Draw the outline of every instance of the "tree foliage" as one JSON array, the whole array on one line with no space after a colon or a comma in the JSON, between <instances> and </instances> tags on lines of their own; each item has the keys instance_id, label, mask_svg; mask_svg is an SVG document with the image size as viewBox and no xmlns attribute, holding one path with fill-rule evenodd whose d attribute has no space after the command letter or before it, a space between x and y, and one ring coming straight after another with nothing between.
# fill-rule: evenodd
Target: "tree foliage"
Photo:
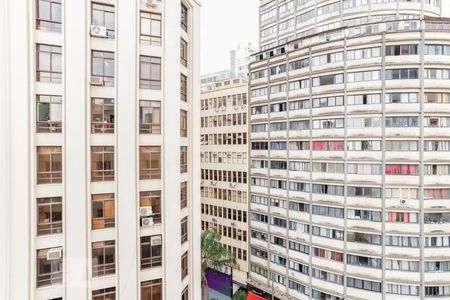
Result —
<instances>
[{"instance_id":1,"label":"tree foliage","mask_svg":"<svg viewBox=\"0 0 450 300\"><path fill-rule=\"evenodd\" d=\"M247 293L242 290L240 290L233 296L233 300L246 300L247 298Z\"/></svg>"},{"instance_id":2,"label":"tree foliage","mask_svg":"<svg viewBox=\"0 0 450 300\"><path fill-rule=\"evenodd\" d=\"M214 268L218 268L224 266L234 268L238 268L239 266L234 255L225 247L220 243L221 237L219 233L209 230L202 232L201 239L201 247L202 269L202 281L205 282L205 272L209 265Z\"/></svg>"}]
</instances>

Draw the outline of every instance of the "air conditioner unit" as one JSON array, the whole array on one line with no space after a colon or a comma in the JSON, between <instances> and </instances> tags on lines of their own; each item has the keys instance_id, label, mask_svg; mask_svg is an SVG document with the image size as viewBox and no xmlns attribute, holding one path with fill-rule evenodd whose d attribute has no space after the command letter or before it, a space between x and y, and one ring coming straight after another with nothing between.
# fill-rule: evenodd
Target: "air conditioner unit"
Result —
<instances>
[{"instance_id":1,"label":"air conditioner unit","mask_svg":"<svg viewBox=\"0 0 450 300\"><path fill-rule=\"evenodd\" d=\"M106 38L107 38L107 30L105 26L95 25L91 25L90 32L91 36Z\"/></svg>"},{"instance_id":2,"label":"air conditioner unit","mask_svg":"<svg viewBox=\"0 0 450 300\"><path fill-rule=\"evenodd\" d=\"M52 248L54 249L50 249L47 253L47 260L57 260L62 258L62 248Z\"/></svg>"},{"instance_id":3,"label":"air conditioner unit","mask_svg":"<svg viewBox=\"0 0 450 300\"><path fill-rule=\"evenodd\" d=\"M147 7L151 7L153 8L157 7L157 1L155 0L145 0L145 3Z\"/></svg>"},{"instance_id":4,"label":"air conditioner unit","mask_svg":"<svg viewBox=\"0 0 450 300\"><path fill-rule=\"evenodd\" d=\"M153 218L154 217L148 217L146 218L142 218L141 223L142 227L150 227L154 225Z\"/></svg>"},{"instance_id":5,"label":"air conditioner unit","mask_svg":"<svg viewBox=\"0 0 450 300\"><path fill-rule=\"evenodd\" d=\"M155 236L151 237L151 245L153 246L157 246L162 245L162 240L161 236Z\"/></svg>"},{"instance_id":6,"label":"air conditioner unit","mask_svg":"<svg viewBox=\"0 0 450 300\"><path fill-rule=\"evenodd\" d=\"M144 207L140 207L140 216L143 217L148 217L152 215L153 215L152 206L148 206Z\"/></svg>"},{"instance_id":7,"label":"air conditioner unit","mask_svg":"<svg viewBox=\"0 0 450 300\"><path fill-rule=\"evenodd\" d=\"M91 85L102 86L103 86L104 82L103 84L103 77L97 76L92 76L91 75L90 80Z\"/></svg>"}]
</instances>

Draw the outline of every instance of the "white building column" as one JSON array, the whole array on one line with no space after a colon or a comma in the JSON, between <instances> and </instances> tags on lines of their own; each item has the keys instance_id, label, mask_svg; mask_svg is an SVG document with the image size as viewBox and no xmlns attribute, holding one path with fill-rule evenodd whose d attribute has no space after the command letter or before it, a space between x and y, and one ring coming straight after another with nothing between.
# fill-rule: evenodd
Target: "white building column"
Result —
<instances>
[{"instance_id":1,"label":"white building column","mask_svg":"<svg viewBox=\"0 0 450 300\"><path fill-rule=\"evenodd\" d=\"M29 141L30 131L30 112L32 100L30 96L30 72L29 51L30 47L29 24L29 6L31 2L27 0L19 0L17 1L1 1L7 6L6 10L8 25L6 29L10 37L2 41L2 47L9 47L8 52L8 67L6 71L6 83L9 87L6 92L6 99L9 118L2 119L2 121L8 120L7 128L9 136L9 143L2 141L7 148L9 167L5 168L7 173L2 179L6 179L10 190L6 192L6 198L1 197L0 202L8 201L9 207L7 219L9 223L8 230L9 237L6 243L9 252L7 273L9 288L8 300L32 299L30 290L33 285L32 274L30 274L30 254L32 254L30 247L30 225L31 203L35 203L31 197L31 188L30 179L36 174L31 174L30 167L30 145Z\"/></svg>"},{"instance_id":2,"label":"white building column","mask_svg":"<svg viewBox=\"0 0 450 300\"><path fill-rule=\"evenodd\" d=\"M89 85L87 76L90 64L87 53L88 24L87 13L89 6L88 1L64 1L64 13L63 24L64 32L63 56L65 92L63 97L64 107L64 126L63 130L65 143L63 145L63 183L65 187L63 214L65 234L64 257L66 262L64 271L66 288L64 299L71 300L78 300L89 299L89 291L88 287L90 255L88 241L88 224L90 220L87 215L88 211L87 206L90 200L87 190L90 178L88 169L90 157L89 146L86 141L89 137L87 125L89 121L87 114L89 102L86 89Z\"/></svg>"},{"instance_id":3,"label":"white building column","mask_svg":"<svg viewBox=\"0 0 450 300\"><path fill-rule=\"evenodd\" d=\"M10 201L9 194L9 170L10 166L9 153L9 130L8 126L9 122L9 84L8 86L9 70L8 58L9 52L9 47L0 47L0 245L8 245L9 243L9 205ZM9 247L3 246L0 249L0 299L9 299ZM0 40L4 41L4 45L9 45L9 19L8 15L9 11L8 7L9 1L0 1Z\"/></svg>"},{"instance_id":4,"label":"white building column","mask_svg":"<svg viewBox=\"0 0 450 300\"><path fill-rule=\"evenodd\" d=\"M139 258L138 251L140 243L138 234L139 228L137 185L138 185L138 153L137 136L138 132L137 123L137 104L139 100L137 96L137 85L139 81L137 75L138 49L137 45L139 0L118 0L116 5L117 21L116 83L116 100L115 98L117 131L116 138L116 182L117 232L116 253L118 284L116 291L117 299L138 299L138 292L139 288L138 275L140 268L138 264Z\"/></svg>"},{"instance_id":5,"label":"white building column","mask_svg":"<svg viewBox=\"0 0 450 300\"><path fill-rule=\"evenodd\" d=\"M180 299L181 291L181 246L181 219L180 201L180 101L180 0L168 0L163 2L163 31L162 86L164 98L162 102L162 133L163 137L162 150L162 204L163 226L163 271L164 275L163 294L163 299Z\"/></svg>"},{"instance_id":6,"label":"white building column","mask_svg":"<svg viewBox=\"0 0 450 300\"><path fill-rule=\"evenodd\" d=\"M189 299L201 299L201 251L200 247L201 241L201 209L200 186L200 91L200 18L200 4L195 0L191 11L191 17L190 22L192 26L190 34L190 46L188 51L193 54L189 56L190 62L189 66L190 74L189 87L192 96L189 107L189 122L188 127L190 130L190 154L188 158L189 166L189 176L190 180L189 184L190 188L188 197L189 201L189 221L190 228L189 232L190 242L190 252L189 262L191 281L193 283L190 287L190 292Z\"/></svg>"}]
</instances>

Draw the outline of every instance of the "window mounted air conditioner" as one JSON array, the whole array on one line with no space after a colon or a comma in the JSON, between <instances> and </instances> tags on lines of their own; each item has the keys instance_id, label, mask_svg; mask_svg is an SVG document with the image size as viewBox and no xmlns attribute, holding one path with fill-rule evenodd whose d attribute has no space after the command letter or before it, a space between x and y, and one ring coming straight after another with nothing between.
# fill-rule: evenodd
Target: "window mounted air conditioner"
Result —
<instances>
[{"instance_id":1,"label":"window mounted air conditioner","mask_svg":"<svg viewBox=\"0 0 450 300\"><path fill-rule=\"evenodd\" d=\"M107 38L107 30L105 26L95 25L91 25L90 32L91 36L98 37Z\"/></svg>"},{"instance_id":2,"label":"window mounted air conditioner","mask_svg":"<svg viewBox=\"0 0 450 300\"><path fill-rule=\"evenodd\" d=\"M145 5L148 7L154 8L157 7L157 1L155 0L145 0Z\"/></svg>"},{"instance_id":3,"label":"window mounted air conditioner","mask_svg":"<svg viewBox=\"0 0 450 300\"><path fill-rule=\"evenodd\" d=\"M54 249L50 249L47 253L47 260L57 260L62 258L62 248L52 248Z\"/></svg>"},{"instance_id":4,"label":"window mounted air conditioner","mask_svg":"<svg viewBox=\"0 0 450 300\"><path fill-rule=\"evenodd\" d=\"M140 216L143 217L148 217L152 215L153 215L152 206L148 206L144 207L140 207Z\"/></svg>"},{"instance_id":5,"label":"window mounted air conditioner","mask_svg":"<svg viewBox=\"0 0 450 300\"><path fill-rule=\"evenodd\" d=\"M153 246L157 246L162 245L162 240L161 236L155 236L151 237L151 245Z\"/></svg>"},{"instance_id":6,"label":"window mounted air conditioner","mask_svg":"<svg viewBox=\"0 0 450 300\"><path fill-rule=\"evenodd\" d=\"M148 217L146 218L142 218L141 222L142 227L150 227L154 225L153 217Z\"/></svg>"},{"instance_id":7,"label":"window mounted air conditioner","mask_svg":"<svg viewBox=\"0 0 450 300\"><path fill-rule=\"evenodd\" d=\"M90 80L91 85L99 86L103 86L104 85L103 78L104 77L96 76L92 76L91 75Z\"/></svg>"}]
</instances>

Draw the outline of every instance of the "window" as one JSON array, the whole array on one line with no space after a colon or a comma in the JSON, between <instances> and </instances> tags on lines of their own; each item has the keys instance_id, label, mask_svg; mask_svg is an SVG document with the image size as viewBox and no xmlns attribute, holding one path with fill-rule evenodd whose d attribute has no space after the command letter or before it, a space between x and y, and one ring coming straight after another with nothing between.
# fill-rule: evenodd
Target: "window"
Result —
<instances>
[{"instance_id":1,"label":"window","mask_svg":"<svg viewBox=\"0 0 450 300\"><path fill-rule=\"evenodd\" d=\"M140 134L161 134L161 102L157 101L153 101L141 100L139 102L140 108L139 106Z\"/></svg>"},{"instance_id":2,"label":"window","mask_svg":"<svg viewBox=\"0 0 450 300\"><path fill-rule=\"evenodd\" d=\"M379 104L381 101L381 95L379 94L371 94L367 95L351 95L347 96L347 104L350 105L360 105Z\"/></svg>"},{"instance_id":3,"label":"window","mask_svg":"<svg viewBox=\"0 0 450 300\"><path fill-rule=\"evenodd\" d=\"M349 50L345 53L347 53L347 60L352 60L368 58L380 57L381 55L381 48L379 47L374 47L372 48L365 48L361 49ZM344 4L345 6L345 1Z\"/></svg>"},{"instance_id":4,"label":"window","mask_svg":"<svg viewBox=\"0 0 450 300\"><path fill-rule=\"evenodd\" d=\"M398 164L386 164L385 167L385 174L388 175L419 175L419 167L418 165Z\"/></svg>"},{"instance_id":5,"label":"window","mask_svg":"<svg viewBox=\"0 0 450 300\"><path fill-rule=\"evenodd\" d=\"M161 179L161 146L140 146L140 180L151 179Z\"/></svg>"},{"instance_id":6,"label":"window","mask_svg":"<svg viewBox=\"0 0 450 300\"><path fill-rule=\"evenodd\" d=\"M399 212L386 212L386 222L393 222L412 223L417 223L418 219L418 215L417 213Z\"/></svg>"},{"instance_id":7,"label":"window","mask_svg":"<svg viewBox=\"0 0 450 300\"><path fill-rule=\"evenodd\" d=\"M327 75L319 77L314 77L312 81L313 87L329 85L335 84L339 84L344 82L343 78L343 74L336 74L332 75Z\"/></svg>"},{"instance_id":8,"label":"window","mask_svg":"<svg viewBox=\"0 0 450 300\"><path fill-rule=\"evenodd\" d=\"M427 103L448 103L450 102L450 98L448 93L425 93L425 97L424 102Z\"/></svg>"},{"instance_id":9,"label":"window","mask_svg":"<svg viewBox=\"0 0 450 300\"><path fill-rule=\"evenodd\" d=\"M325 129L340 128L344 128L344 119L321 119L319 120L313 120L313 129Z\"/></svg>"},{"instance_id":10,"label":"window","mask_svg":"<svg viewBox=\"0 0 450 300\"><path fill-rule=\"evenodd\" d=\"M62 151L61 147L56 146L52 147L39 146L37 149L37 184L58 183L62 183Z\"/></svg>"},{"instance_id":11,"label":"window","mask_svg":"<svg viewBox=\"0 0 450 300\"><path fill-rule=\"evenodd\" d=\"M36 286L39 287L51 285L59 283L62 283L62 279L63 275L62 276L63 267L62 256L56 259L48 259L48 255L49 251L59 251L63 252L61 248L44 249L37 250L37 263Z\"/></svg>"},{"instance_id":12,"label":"window","mask_svg":"<svg viewBox=\"0 0 450 300\"><path fill-rule=\"evenodd\" d=\"M333 97L330 97L316 98L312 100L314 108L325 107L341 106L344 104L344 100L343 96L337 96Z\"/></svg>"},{"instance_id":13,"label":"window","mask_svg":"<svg viewBox=\"0 0 450 300\"><path fill-rule=\"evenodd\" d=\"M36 10L37 8L36 15L36 28L38 29L55 32L61 32L61 0L38 0Z\"/></svg>"},{"instance_id":14,"label":"window","mask_svg":"<svg viewBox=\"0 0 450 300\"><path fill-rule=\"evenodd\" d=\"M348 186L347 189L347 196L352 197L360 197L377 198L381 198L381 188L369 187L358 187Z\"/></svg>"},{"instance_id":15,"label":"window","mask_svg":"<svg viewBox=\"0 0 450 300\"><path fill-rule=\"evenodd\" d=\"M107 228L111 228L115 226L115 213L114 194L95 194L91 196L92 202L92 230Z\"/></svg>"},{"instance_id":16,"label":"window","mask_svg":"<svg viewBox=\"0 0 450 300\"><path fill-rule=\"evenodd\" d=\"M381 269L382 265L382 260L379 258L377 258L362 256L347 254L347 263L353 265L368 267L374 268Z\"/></svg>"},{"instance_id":17,"label":"window","mask_svg":"<svg viewBox=\"0 0 450 300\"><path fill-rule=\"evenodd\" d=\"M374 71L356 72L355 72L347 74L347 82L358 82L369 81L380 80L380 71L378 70Z\"/></svg>"},{"instance_id":18,"label":"window","mask_svg":"<svg viewBox=\"0 0 450 300\"><path fill-rule=\"evenodd\" d=\"M347 144L347 149L350 151L380 151L381 149L381 141L348 141Z\"/></svg>"},{"instance_id":19,"label":"window","mask_svg":"<svg viewBox=\"0 0 450 300\"><path fill-rule=\"evenodd\" d=\"M152 218L154 223L157 224L161 223L161 191L149 191L145 192L140 192L140 208L146 207L151 208L152 212L151 218ZM146 218L150 216L141 216L141 223L143 218Z\"/></svg>"},{"instance_id":20,"label":"window","mask_svg":"<svg viewBox=\"0 0 450 300\"><path fill-rule=\"evenodd\" d=\"M344 147L344 141L313 141L313 150L316 151L343 151Z\"/></svg>"},{"instance_id":21,"label":"window","mask_svg":"<svg viewBox=\"0 0 450 300\"><path fill-rule=\"evenodd\" d=\"M106 288L92 291L92 300L115 300L116 298L115 287L110 287L112 288Z\"/></svg>"},{"instance_id":22,"label":"window","mask_svg":"<svg viewBox=\"0 0 450 300\"><path fill-rule=\"evenodd\" d=\"M386 235L385 238L385 246L402 247L415 248L419 247L419 239L418 237L404 236L394 236Z\"/></svg>"},{"instance_id":23,"label":"window","mask_svg":"<svg viewBox=\"0 0 450 300\"><path fill-rule=\"evenodd\" d=\"M387 140L389 141L385 141L385 150L388 151L418 151L418 141L398 140Z\"/></svg>"},{"instance_id":24,"label":"window","mask_svg":"<svg viewBox=\"0 0 450 300\"><path fill-rule=\"evenodd\" d=\"M36 80L40 82L57 83L62 83L62 47L58 46L39 44L37 44L36 49Z\"/></svg>"},{"instance_id":25,"label":"window","mask_svg":"<svg viewBox=\"0 0 450 300\"><path fill-rule=\"evenodd\" d=\"M299 101L295 101L289 102L289 110L295 110L308 109L310 106L310 101L308 100L301 100Z\"/></svg>"},{"instance_id":26,"label":"window","mask_svg":"<svg viewBox=\"0 0 450 300\"><path fill-rule=\"evenodd\" d=\"M188 131L188 112L184 110L180 110L180 136L183 137L187 137Z\"/></svg>"},{"instance_id":27,"label":"window","mask_svg":"<svg viewBox=\"0 0 450 300\"><path fill-rule=\"evenodd\" d=\"M290 121L289 124L289 130L305 130L309 129L309 120L304 120L306 121Z\"/></svg>"},{"instance_id":28,"label":"window","mask_svg":"<svg viewBox=\"0 0 450 300\"><path fill-rule=\"evenodd\" d=\"M188 218L187 216L183 218L182 217L181 224L181 242L182 244L187 241L188 241Z\"/></svg>"},{"instance_id":29,"label":"window","mask_svg":"<svg viewBox=\"0 0 450 300\"><path fill-rule=\"evenodd\" d=\"M161 46L161 23L162 21L161 14L158 14L149 12L145 12L141 11L140 14L140 39L141 43L153 46Z\"/></svg>"},{"instance_id":30,"label":"window","mask_svg":"<svg viewBox=\"0 0 450 300\"><path fill-rule=\"evenodd\" d=\"M450 45L425 45L425 54L428 55L450 55Z\"/></svg>"},{"instance_id":31,"label":"window","mask_svg":"<svg viewBox=\"0 0 450 300\"><path fill-rule=\"evenodd\" d=\"M91 98L91 133L114 133L114 99L96 98Z\"/></svg>"},{"instance_id":32,"label":"window","mask_svg":"<svg viewBox=\"0 0 450 300\"><path fill-rule=\"evenodd\" d=\"M141 270L159 266L163 265L162 264L162 238L160 234L155 236L147 236L141 237L141 260L140 262L141 266Z\"/></svg>"},{"instance_id":33,"label":"window","mask_svg":"<svg viewBox=\"0 0 450 300\"><path fill-rule=\"evenodd\" d=\"M181 37L180 42L180 58L181 64L187 67L188 65L188 46L187 42L183 39Z\"/></svg>"},{"instance_id":34,"label":"window","mask_svg":"<svg viewBox=\"0 0 450 300\"><path fill-rule=\"evenodd\" d=\"M153 280L145 281L141 282L141 300L162 300L162 279L157 279Z\"/></svg>"},{"instance_id":35,"label":"window","mask_svg":"<svg viewBox=\"0 0 450 300\"><path fill-rule=\"evenodd\" d=\"M182 182L181 185L181 189L180 202L181 208L183 208L187 207L188 203L187 188L187 182Z\"/></svg>"},{"instance_id":36,"label":"window","mask_svg":"<svg viewBox=\"0 0 450 300\"><path fill-rule=\"evenodd\" d=\"M187 251L182 255L181 260L181 279L184 279L188 274L188 253Z\"/></svg>"},{"instance_id":37,"label":"window","mask_svg":"<svg viewBox=\"0 0 450 300\"><path fill-rule=\"evenodd\" d=\"M357 279L358 278L347 277L347 286L353 288L367 290L380 293L382 288L380 282L375 282L367 280Z\"/></svg>"},{"instance_id":38,"label":"window","mask_svg":"<svg viewBox=\"0 0 450 300\"><path fill-rule=\"evenodd\" d=\"M418 79L418 69L388 69L390 70L385 70L385 76L386 80L406 79Z\"/></svg>"},{"instance_id":39,"label":"window","mask_svg":"<svg viewBox=\"0 0 450 300\"><path fill-rule=\"evenodd\" d=\"M189 290L188 286L186 286L183 291L181 296L181 300L189 300Z\"/></svg>"},{"instance_id":40,"label":"window","mask_svg":"<svg viewBox=\"0 0 450 300\"><path fill-rule=\"evenodd\" d=\"M418 45L396 45L394 46L386 46L386 56L390 56L409 55L414 55L418 54L417 48L418 50Z\"/></svg>"},{"instance_id":41,"label":"window","mask_svg":"<svg viewBox=\"0 0 450 300\"><path fill-rule=\"evenodd\" d=\"M450 79L450 70L448 69L425 69L424 72L424 78L427 79Z\"/></svg>"},{"instance_id":42,"label":"window","mask_svg":"<svg viewBox=\"0 0 450 300\"><path fill-rule=\"evenodd\" d=\"M116 273L115 272L115 241L105 241L103 242L96 242L92 243L92 267L93 277L97 277Z\"/></svg>"},{"instance_id":43,"label":"window","mask_svg":"<svg viewBox=\"0 0 450 300\"><path fill-rule=\"evenodd\" d=\"M37 234L38 236L50 234L55 234L62 233L62 197L49 197L47 198L37 198L37 214L38 212L37 221Z\"/></svg>"},{"instance_id":44,"label":"window","mask_svg":"<svg viewBox=\"0 0 450 300\"><path fill-rule=\"evenodd\" d=\"M115 36L115 19L114 6L111 6L98 3L92 3L92 25L96 25L106 27L107 37L113 39Z\"/></svg>"},{"instance_id":45,"label":"window","mask_svg":"<svg viewBox=\"0 0 450 300\"><path fill-rule=\"evenodd\" d=\"M418 117L386 117L386 127L418 127Z\"/></svg>"},{"instance_id":46,"label":"window","mask_svg":"<svg viewBox=\"0 0 450 300\"><path fill-rule=\"evenodd\" d=\"M356 232L347 232L347 241L350 242L361 243L377 245L381 245L381 236L379 235L371 234Z\"/></svg>"},{"instance_id":47,"label":"window","mask_svg":"<svg viewBox=\"0 0 450 300\"><path fill-rule=\"evenodd\" d=\"M418 101L418 93L387 93L385 96L385 102L388 103L417 103Z\"/></svg>"},{"instance_id":48,"label":"window","mask_svg":"<svg viewBox=\"0 0 450 300\"><path fill-rule=\"evenodd\" d=\"M91 76L102 78L103 82L102 85L112 87L114 86L115 70L115 65L114 52L99 51L93 50L92 53L92 63Z\"/></svg>"},{"instance_id":49,"label":"window","mask_svg":"<svg viewBox=\"0 0 450 300\"><path fill-rule=\"evenodd\" d=\"M181 146L180 149L180 172L182 173L186 173L188 169L188 151L186 146Z\"/></svg>"},{"instance_id":50,"label":"window","mask_svg":"<svg viewBox=\"0 0 450 300\"><path fill-rule=\"evenodd\" d=\"M60 133L62 129L62 96L46 95L37 95L36 98L37 105L36 114L36 131L39 133Z\"/></svg>"},{"instance_id":51,"label":"window","mask_svg":"<svg viewBox=\"0 0 450 300\"><path fill-rule=\"evenodd\" d=\"M181 100L186 102L187 100L187 77L185 75L181 74L180 75L180 98Z\"/></svg>"},{"instance_id":52,"label":"window","mask_svg":"<svg viewBox=\"0 0 450 300\"><path fill-rule=\"evenodd\" d=\"M102 181L114 181L114 146L91 146L91 182Z\"/></svg>"},{"instance_id":53,"label":"window","mask_svg":"<svg viewBox=\"0 0 450 300\"><path fill-rule=\"evenodd\" d=\"M424 140L424 151L450 151L450 141L430 141L426 140L425 142Z\"/></svg>"},{"instance_id":54,"label":"window","mask_svg":"<svg viewBox=\"0 0 450 300\"><path fill-rule=\"evenodd\" d=\"M324 65L325 64L338 62L343 60L343 52L335 52L337 53L333 53L322 55L312 57L312 66Z\"/></svg>"},{"instance_id":55,"label":"window","mask_svg":"<svg viewBox=\"0 0 450 300\"><path fill-rule=\"evenodd\" d=\"M394 270L405 271L418 272L419 270L419 262L417 261L399 260L385 259L385 266L387 270ZM426 266L426 261L425 263L425 268Z\"/></svg>"},{"instance_id":56,"label":"window","mask_svg":"<svg viewBox=\"0 0 450 300\"><path fill-rule=\"evenodd\" d=\"M381 212L377 211L362 210L352 209L347 209L347 217L348 219L365 220L376 222L381 222Z\"/></svg>"},{"instance_id":57,"label":"window","mask_svg":"<svg viewBox=\"0 0 450 300\"><path fill-rule=\"evenodd\" d=\"M146 89L161 90L161 58L156 57L144 56L140 55L140 89Z\"/></svg>"},{"instance_id":58,"label":"window","mask_svg":"<svg viewBox=\"0 0 450 300\"><path fill-rule=\"evenodd\" d=\"M188 9L182 2L181 4L181 28L186 32L188 32Z\"/></svg>"},{"instance_id":59,"label":"window","mask_svg":"<svg viewBox=\"0 0 450 300\"><path fill-rule=\"evenodd\" d=\"M312 184L312 191L313 193L322 194L334 195L339 196L343 196L344 194L344 187L342 186L331 185L317 184Z\"/></svg>"}]
</instances>

